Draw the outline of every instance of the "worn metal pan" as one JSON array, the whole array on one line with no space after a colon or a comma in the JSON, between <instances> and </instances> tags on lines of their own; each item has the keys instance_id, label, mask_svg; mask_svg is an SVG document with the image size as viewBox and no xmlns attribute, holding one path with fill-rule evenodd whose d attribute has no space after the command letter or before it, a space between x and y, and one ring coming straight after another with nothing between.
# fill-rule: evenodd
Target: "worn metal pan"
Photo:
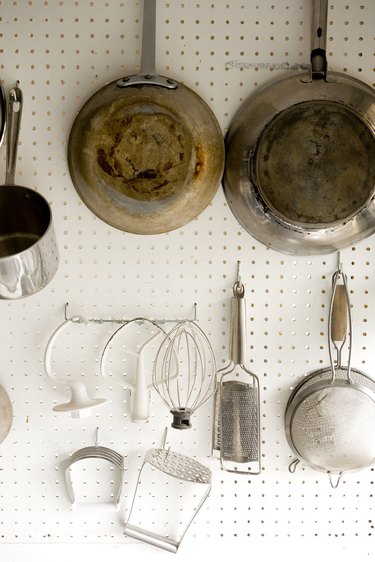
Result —
<instances>
[{"instance_id":1,"label":"worn metal pan","mask_svg":"<svg viewBox=\"0 0 375 562\"><path fill-rule=\"evenodd\" d=\"M166 232L182 226L198 216L210 203L220 184L224 166L224 142L222 132L214 115L203 99L185 85L155 73L155 50L156 0L145 0L144 4L141 73L111 82L93 95L83 106L76 117L71 130L68 146L68 160L71 177L78 194L91 211L108 224L124 231L139 234L156 234Z\"/></svg>"},{"instance_id":2,"label":"worn metal pan","mask_svg":"<svg viewBox=\"0 0 375 562\"><path fill-rule=\"evenodd\" d=\"M327 0L313 0L311 32L311 72L303 72L279 80L259 89L244 102L235 116L226 135L226 157L223 187L230 208L242 226L259 241L276 250L295 255L327 254L355 243L373 233L375 229L375 208L374 189L375 167L375 92L370 86L345 74L327 70L326 49L327 17Z\"/></svg>"},{"instance_id":3,"label":"worn metal pan","mask_svg":"<svg viewBox=\"0 0 375 562\"><path fill-rule=\"evenodd\" d=\"M18 85L10 91L8 104L7 123L6 185L0 186L0 299L12 300L30 296L40 291L51 281L57 271L59 260L59 255L52 218L52 211L47 201L42 195L27 187L15 185L15 172L17 156L17 151L23 102L23 98L21 90Z\"/></svg>"}]
</instances>

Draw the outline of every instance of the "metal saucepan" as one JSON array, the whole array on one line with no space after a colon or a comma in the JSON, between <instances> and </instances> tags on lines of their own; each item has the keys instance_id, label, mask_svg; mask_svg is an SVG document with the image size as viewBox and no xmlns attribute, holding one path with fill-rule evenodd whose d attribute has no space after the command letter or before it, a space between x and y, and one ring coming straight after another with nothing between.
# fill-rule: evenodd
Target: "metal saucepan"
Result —
<instances>
[{"instance_id":1,"label":"metal saucepan","mask_svg":"<svg viewBox=\"0 0 375 562\"><path fill-rule=\"evenodd\" d=\"M10 430L12 424L13 416L13 410L11 401L5 389L0 384L0 443L2 443L8 434Z\"/></svg>"},{"instance_id":2,"label":"metal saucepan","mask_svg":"<svg viewBox=\"0 0 375 562\"><path fill-rule=\"evenodd\" d=\"M375 381L361 371L351 367L352 337L352 327L349 297L346 278L339 266L333 277L333 288L331 300L328 327L328 338L330 361L330 366L313 372L296 386L288 401L285 412L285 426L288 443L297 457L297 461L301 461L309 467L329 474L331 485L336 487L343 473L357 471L367 467L375 462L375 442L373 438L373 429L375 422ZM342 366L341 353L347 338L349 328L349 353L347 366ZM333 346L336 351L336 365L333 359ZM291 471L295 466L295 460L290 466ZM341 276L344 283L337 284ZM334 486L333 475L337 479Z\"/></svg>"},{"instance_id":3,"label":"metal saucepan","mask_svg":"<svg viewBox=\"0 0 375 562\"><path fill-rule=\"evenodd\" d=\"M230 208L242 226L259 241L276 250L295 255L326 254L355 243L373 233L375 229L375 202L374 193L375 159L375 92L370 86L354 78L338 72L327 72L326 49L327 15L327 0L312 0L313 12L311 31L311 71L285 78L261 88L244 103L235 116L226 135L226 158L223 187Z\"/></svg>"},{"instance_id":4,"label":"metal saucepan","mask_svg":"<svg viewBox=\"0 0 375 562\"><path fill-rule=\"evenodd\" d=\"M137 234L155 234L162 233L181 227L199 215L211 201L221 181L224 165L224 142L222 132L214 115L206 103L193 91L181 83L155 74L155 44L156 0L144 0L141 72L110 83L99 90L81 108L73 124L69 139L68 150L69 169L73 183L80 197L91 211L104 221L118 229Z\"/></svg>"},{"instance_id":5,"label":"metal saucepan","mask_svg":"<svg viewBox=\"0 0 375 562\"><path fill-rule=\"evenodd\" d=\"M44 288L53 277L58 267L58 253L50 206L43 196L29 188L20 186L14 183L18 141L23 102L22 93L18 85L10 91L7 119L6 185L0 187L0 299L17 299L29 296Z\"/></svg>"}]
</instances>

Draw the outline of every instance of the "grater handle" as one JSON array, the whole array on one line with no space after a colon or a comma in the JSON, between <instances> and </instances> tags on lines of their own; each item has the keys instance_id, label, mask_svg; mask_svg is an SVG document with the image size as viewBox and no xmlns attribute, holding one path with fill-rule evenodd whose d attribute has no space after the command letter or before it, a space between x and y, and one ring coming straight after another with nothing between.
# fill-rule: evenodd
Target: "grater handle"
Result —
<instances>
[{"instance_id":1,"label":"grater handle","mask_svg":"<svg viewBox=\"0 0 375 562\"><path fill-rule=\"evenodd\" d=\"M230 351L230 358L234 365L242 365L246 363L246 308L246 304L244 296L245 292L244 286L240 282L236 282L233 287L233 296L231 300L231 328Z\"/></svg>"}]
</instances>

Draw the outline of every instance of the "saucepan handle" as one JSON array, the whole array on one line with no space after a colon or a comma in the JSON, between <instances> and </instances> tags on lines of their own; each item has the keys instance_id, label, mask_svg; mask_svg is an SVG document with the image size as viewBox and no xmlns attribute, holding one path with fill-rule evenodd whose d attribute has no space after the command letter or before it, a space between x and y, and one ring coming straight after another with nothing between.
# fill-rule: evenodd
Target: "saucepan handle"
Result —
<instances>
[{"instance_id":1,"label":"saucepan handle","mask_svg":"<svg viewBox=\"0 0 375 562\"><path fill-rule=\"evenodd\" d=\"M22 114L23 100L22 92L19 87L19 82L17 82L16 86L10 91L8 103L7 128L7 139L6 162L6 185L15 185L15 175L17 155L21 118Z\"/></svg>"}]
</instances>

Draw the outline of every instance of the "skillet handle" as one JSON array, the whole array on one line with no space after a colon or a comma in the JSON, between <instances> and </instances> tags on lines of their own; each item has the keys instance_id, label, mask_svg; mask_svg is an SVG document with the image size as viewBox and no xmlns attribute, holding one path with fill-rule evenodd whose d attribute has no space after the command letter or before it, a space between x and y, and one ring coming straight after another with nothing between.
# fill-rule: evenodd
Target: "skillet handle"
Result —
<instances>
[{"instance_id":1,"label":"skillet handle","mask_svg":"<svg viewBox=\"0 0 375 562\"><path fill-rule=\"evenodd\" d=\"M327 62L326 55L327 33L327 24L328 0L312 0L311 38L310 36L311 44L311 70L313 79L327 79Z\"/></svg>"},{"instance_id":2,"label":"skillet handle","mask_svg":"<svg viewBox=\"0 0 375 562\"><path fill-rule=\"evenodd\" d=\"M143 15L142 38L141 64L139 74L128 76L121 79L117 82L117 87L122 88L136 86L154 86L163 87L169 89L177 89L177 82L166 77L156 74L155 64L156 54L156 0L143 0Z\"/></svg>"},{"instance_id":3,"label":"skillet handle","mask_svg":"<svg viewBox=\"0 0 375 562\"><path fill-rule=\"evenodd\" d=\"M155 60L156 38L156 0L144 0L143 17L142 42L141 65L140 74L153 75L155 74Z\"/></svg>"}]
</instances>

